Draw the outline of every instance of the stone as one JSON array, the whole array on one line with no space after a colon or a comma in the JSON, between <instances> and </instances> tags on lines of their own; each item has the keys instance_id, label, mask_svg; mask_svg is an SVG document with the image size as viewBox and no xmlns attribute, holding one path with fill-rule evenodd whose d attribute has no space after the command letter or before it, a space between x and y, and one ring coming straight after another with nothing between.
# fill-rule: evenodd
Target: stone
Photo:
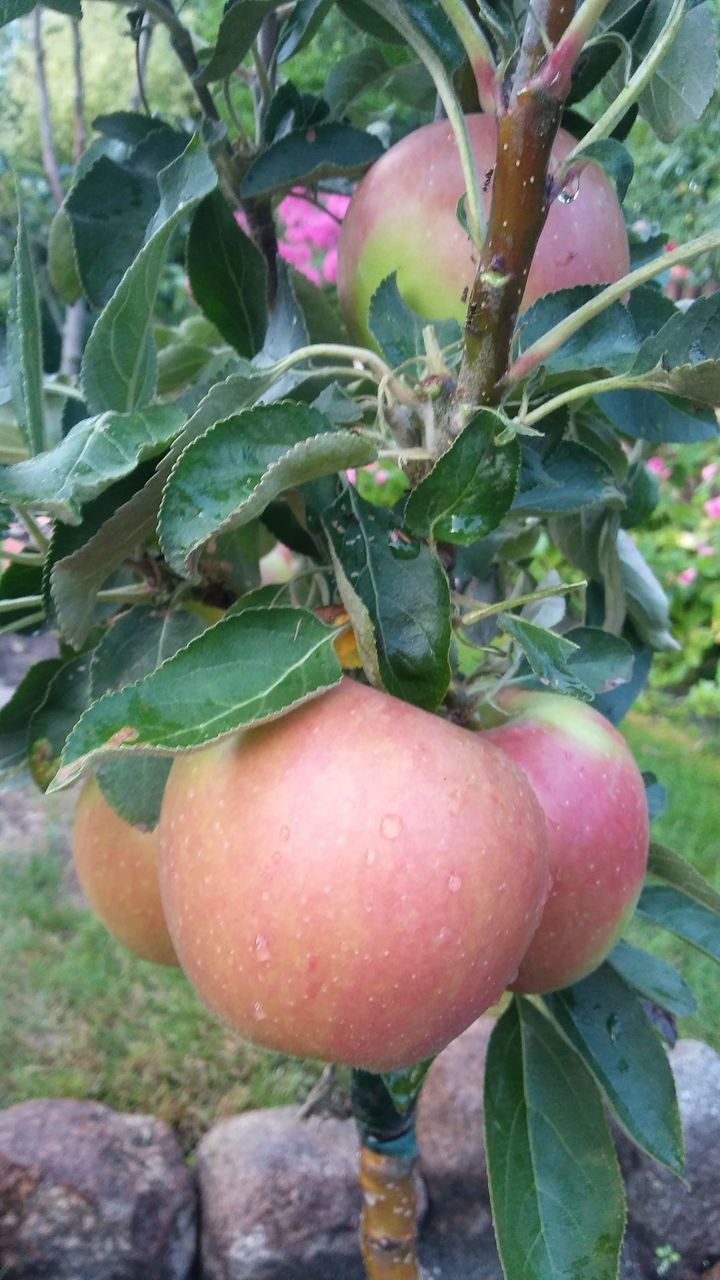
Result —
<instances>
[{"instance_id":1,"label":"stone","mask_svg":"<svg viewBox=\"0 0 720 1280\"><path fill-rule=\"evenodd\" d=\"M365 1280L357 1243L361 1199L357 1180L358 1144L353 1121L314 1115L302 1119L293 1107L247 1113L218 1124L201 1142L195 1159L201 1197L203 1280L338 1280ZM421 1165L430 1198L430 1213L425 1215L424 1195L420 1197L420 1256L425 1280L502 1280L490 1219L482 1136L482 1082L484 1058L493 1020L482 1019L444 1052L432 1068L421 1099L418 1127L422 1154Z\"/></svg>"},{"instance_id":2,"label":"stone","mask_svg":"<svg viewBox=\"0 0 720 1280\"><path fill-rule=\"evenodd\" d=\"M322 1280L364 1280L357 1238L361 1196L357 1179L357 1138L353 1121L313 1115L301 1120L295 1107L283 1107L247 1113L219 1123L204 1138L197 1149L196 1166L201 1198L202 1234L201 1256L203 1280Z\"/></svg>"},{"instance_id":3,"label":"stone","mask_svg":"<svg viewBox=\"0 0 720 1280\"><path fill-rule=\"evenodd\" d=\"M62 1099L25 1102L0 1113L0 1273L4 1280L190 1280L197 1246L197 1208L194 1182L176 1139L165 1125L150 1116L123 1115L96 1103Z\"/></svg>"},{"instance_id":4,"label":"stone","mask_svg":"<svg viewBox=\"0 0 720 1280\"><path fill-rule=\"evenodd\" d=\"M459 1230L467 1237L477 1238L492 1233L483 1133L483 1083L486 1052L494 1024L493 1018L483 1016L439 1055L429 1073L419 1100L417 1126L421 1169L426 1183L432 1216L438 1230L454 1234Z\"/></svg>"},{"instance_id":5,"label":"stone","mask_svg":"<svg viewBox=\"0 0 720 1280\"><path fill-rule=\"evenodd\" d=\"M670 1246L680 1255L684 1268L699 1273L720 1258L720 1055L701 1041L681 1040L669 1055L676 1083L685 1139L687 1187L669 1172L638 1151L626 1138L619 1138L618 1147L626 1184L630 1227L651 1254L660 1246Z\"/></svg>"}]
</instances>

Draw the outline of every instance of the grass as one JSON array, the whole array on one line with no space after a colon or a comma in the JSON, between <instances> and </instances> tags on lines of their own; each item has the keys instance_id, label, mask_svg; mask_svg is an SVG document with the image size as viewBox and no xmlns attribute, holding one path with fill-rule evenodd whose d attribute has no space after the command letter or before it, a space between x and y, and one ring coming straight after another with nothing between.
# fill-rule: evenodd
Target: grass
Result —
<instances>
[{"instance_id":1,"label":"grass","mask_svg":"<svg viewBox=\"0 0 720 1280\"><path fill-rule=\"evenodd\" d=\"M122 1110L154 1113L175 1128L187 1152L216 1120L251 1107L277 1105L302 1100L319 1074L319 1068L251 1047L221 1026L206 1012L179 971L152 966L127 954L67 891L64 860L55 848L20 859L0 855L0 1088L0 1108L34 1097L65 1096L93 1099Z\"/></svg>"},{"instance_id":2,"label":"grass","mask_svg":"<svg viewBox=\"0 0 720 1280\"><path fill-rule=\"evenodd\" d=\"M715 888L720 890L720 737L717 725L708 730L671 720L633 714L625 727L625 735L642 769L654 772L667 791L667 807L661 818L652 825L653 838L674 849L694 865ZM669 934L639 921L633 925L630 940L659 954L680 969L698 1000L698 1014L681 1021L681 1035L705 1039L720 1051L720 984L717 964Z\"/></svg>"},{"instance_id":3,"label":"grass","mask_svg":"<svg viewBox=\"0 0 720 1280\"><path fill-rule=\"evenodd\" d=\"M180 972L151 966L126 954L83 907L69 886L63 822L52 816L41 840L36 821L25 844L17 839L0 857L0 1107L38 1096L73 1096L98 1100L119 1109L154 1113L176 1128L187 1152L217 1119L248 1108L300 1101L318 1076L319 1068L250 1047L217 1023L200 1004ZM655 837L682 853L720 889L720 755L717 738L709 741L700 731L668 720L634 715L626 728L627 738L643 769L654 771L669 793L666 813L654 828ZM682 1024L682 1034L705 1038L720 1049L720 984L713 963L667 934L639 924L633 926L633 940L656 950L682 970L699 1000L699 1013Z\"/></svg>"}]
</instances>

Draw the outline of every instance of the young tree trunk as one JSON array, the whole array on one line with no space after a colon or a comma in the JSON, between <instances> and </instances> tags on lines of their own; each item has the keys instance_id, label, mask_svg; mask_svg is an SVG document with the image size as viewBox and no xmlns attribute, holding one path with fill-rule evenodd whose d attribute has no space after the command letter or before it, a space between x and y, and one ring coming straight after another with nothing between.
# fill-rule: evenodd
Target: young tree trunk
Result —
<instances>
[{"instance_id":1,"label":"young tree trunk","mask_svg":"<svg viewBox=\"0 0 720 1280\"><path fill-rule=\"evenodd\" d=\"M64 195L54 142L42 35L42 9L38 6L32 14L32 40L35 62L36 81L39 99L41 151L44 171L54 200L58 206L62 204Z\"/></svg>"}]
</instances>

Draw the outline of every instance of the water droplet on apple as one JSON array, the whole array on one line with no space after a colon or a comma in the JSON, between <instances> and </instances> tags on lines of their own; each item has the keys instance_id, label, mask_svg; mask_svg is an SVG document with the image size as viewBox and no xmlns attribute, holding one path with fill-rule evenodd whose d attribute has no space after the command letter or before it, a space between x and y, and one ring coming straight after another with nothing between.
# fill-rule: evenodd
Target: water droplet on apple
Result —
<instances>
[{"instance_id":1,"label":"water droplet on apple","mask_svg":"<svg viewBox=\"0 0 720 1280\"><path fill-rule=\"evenodd\" d=\"M448 877L447 884L449 891L454 893L459 891L462 886L462 878L454 874L452 874Z\"/></svg>"},{"instance_id":2,"label":"water droplet on apple","mask_svg":"<svg viewBox=\"0 0 720 1280\"><path fill-rule=\"evenodd\" d=\"M253 1006L253 1015L256 1021L263 1021L267 1019L267 1014L261 1002L255 1002Z\"/></svg>"},{"instance_id":3,"label":"water droplet on apple","mask_svg":"<svg viewBox=\"0 0 720 1280\"><path fill-rule=\"evenodd\" d=\"M254 941L254 954L259 963L267 963L270 959L270 952L267 939L263 934L257 934Z\"/></svg>"},{"instance_id":4,"label":"water droplet on apple","mask_svg":"<svg viewBox=\"0 0 720 1280\"><path fill-rule=\"evenodd\" d=\"M388 814L383 817L380 826L380 832L383 837L389 840L394 840L400 835L403 826L403 822L399 815L393 814Z\"/></svg>"}]
</instances>

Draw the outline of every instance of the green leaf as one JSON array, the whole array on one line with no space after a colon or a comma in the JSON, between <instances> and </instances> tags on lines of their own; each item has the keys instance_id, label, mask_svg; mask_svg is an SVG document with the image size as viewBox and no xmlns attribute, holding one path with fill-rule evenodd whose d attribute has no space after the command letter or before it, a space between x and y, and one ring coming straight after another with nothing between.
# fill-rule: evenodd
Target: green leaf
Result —
<instances>
[{"instance_id":1,"label":"green leaf","mask_svg":"<svg viewBox=\"0 0 720 1280\"><path fill-rule=\"evenodd\" d=\"M391 1096L393 1102L398 1111L402 1113L408 1113L415 1105L428 1073L435 1059L431 1058L406 1068L382 1073L382 1080Z\"/></svg>"},{"instance_id":2,"label":"green leaf","mask_svg":"<svg viewBox=\"0 0 720 1280\"><path fill-rule=\"evenodd\" d=\"M720 962L720 917L673 887L652 885L645 888L641 893L637 908L637 915L677 935L716 961Z\"/></svg>"},{"instance_id":3,"label":"green leaf","mask_svg":"<svg viewBox=\"0 0 720 1280\"><path fill-rule=\"evenodd\" d=\"M674 443L696 443L716 438L719 428L713 410L689 412L687 405L680 405L652 391L634 390L629 389L605 393L595 398L597 406L620 432L633 439L644 439L653 444Z\"/></svg>"},{"instance_id":4,"label":"green leaf","mask_svg":"<svg viewBox=\"0 0 720 1280\"><path fill-rule=\"evenodd\" d=\"M621 374L630 368L638 354L639 342L630 311L620 303L615 303L592 319L555 351L549 354L544 362L546 373L555 375L600 369ZM538 299L521 318L518 330L519 352L525 351L554 327L602 291L603 286L582 285L571 289L559 290Z\"/></svg>"},{"instance_id":5,"label":"green leaf","mask_svg":"<svg viewBox=\"0 0 720 1280\"><path fill-rule=\"evenodd\" d=\"M166 471L164 461L149 479L142 469L114 485L84 509L82 523L77 526L57 525L53 535L46 586L55 612L59 629L65 639L79 649L95 621L97 591L129 555L141 549L154 535Z\"/></svg>"},{"instance_id":6,"label":"green leaf","mask_svg":"<svg viewBox=\"0 0 720 1280\"><path fill-rule=\"evenodd\" d=\"M397 512L366 503L350 485L332 503L324 504L318 521L344 572L345 578L368 612L374 624L381 678L388 692L431 711L437 707L444 696L449 682L450 611L448 580L437 558L424 543L403 531Z\"/></svg>"},{"instance_id":7,"label":"green leaf","mask_svg":"<svg viewBox=\"0 0 720 1280\"><path fill-rule=\"evenodd\" d=\"M669 143L701 117L711 98L718 76L717 40L713 14L706 4L687 6L678 32L666 55L639 99L640 112L660 140ZM633 43L633 53L639 62L648 52L668 18L672 0L656 0L649 8Z\"/></svg>"},{"instance_id":8,"label":"green leaf","mask_svg":"<svg viewBox=\"0 0 720 1280\"><path fill-rule=\"evenodd\" d=\"M0 29L14 20L30 13L35 7L36 0L0 0Z\"/></svg>"},{"instance_id":9,"label":"green leaf","mask_svg":"<svg viewBox=\"0 0 720 1280\"><path fill-rule=\"evenodd\" d=\"M45 697L30 719L27 738L28 755L30 771L35 782L44 791L57 773L63 748L70 732L90 702L90 670L91 654L85 652L63 664L49 683Z\"/></svg>"},{"instance_id":10,"label":"green leaf","mask_svg":"<svg viewBox=\"0 0 720 1280\"><path fill-rule=\"evenodd\" d=\"M93 653L90 675L92 700L135 683L153 671L176 652L188 644L207 628L200 614L180 608L170 611L137 605L119 617L107 631Z\"/></svg>"},{"instance_id":11,"label":"green leaf","mask_svg":"<svg viewBox=\"0 0 720 1280\"><path fill-rule=\"evenodd\" d=\"M679 1017L685 1017L697 1011L697 1004L692 992L678 972L662 958L622 941L617 944L608 957L608 963L642 996Z\"/></svg>"},{"instance_id":12,"label":"green leaf","mask_svg":"<svg viewBox=\"0 0 720 1280\"><path fill-rule=\"evenodd\" d=\"M129 159L122 163L103 155L76 180L62 207L71 224L74 254L85 297L95 307L103 307L109 300L141 248L149 224L158 207L160 196L156 169L141 162L145 146L142 142ZM187 136L163 126L162 135L168 154L162 156L162 167L180 154L189 142Z\"/></svg>"},{"instance_id":13,"label":"green leaf","mask_svg":"<svg viewBox=\"0 0 720 1280\"><path fill-rule=\"evenodd\" d=\"M404 44L404 39L390 23L362 0L337 0L338 8L363 32L385 43L396 44Z\"/></svg>"},{"instance_id":14,"label":"green leaf","mask_svg":"<svg viewBox=\"0 0 720 1280\"><path fill-rule=\"evenodd\" d=\"M19 598L38 595L42 591L43 567L32 561L26 562L24 556L21 560L9 563L0 576L0 601L4 603ZM26 605L9 612L4 610L0 616L0 621L3 627L13 626L15 632L23 630L21 624L23 618L31 618L38 613L38 608ZM37 627L37 617L31 625Z\"/></svg>"},{"instance_id":15,"label":"green leaf","mask_svg":"<svg viewBox=\"0 0 720 1280\"><path fill-rule=\"evenodd\" d=\"M465 57L465 52L452 24L435 0L398 0L397 8L405 12L412 21L413 25L444 64L448 71L453 72L461 66Z\"/></svg>"},{"instance_id":16,"label":"green leaf","mask_svg":"<svg viewBox=\"0 0 720 1280\"><path fill-rule=\"evenodd\" d=\"M53 789L67 786L96 761L111 755L154 752L167 754L203 746L240 729L264 723L340 682L342 672L332 647L337 632L303 609L253 609L224 618L138 683L105 696L88 709L71 734Z\"/></svg>"},{"instance_id":17,"label":"green leaf","mask_svg":"<svg viewBox=\"0 0 720 1280\"><path fill-rule=\"evenodd\" d=\"M544 997L546 1004L570 1042L578 1052L603 1091L614 1113L634 1143L680 1176L683 1169L683 1145L681 1124L672 1072L660 1040L638 1000L619 974L606 963L578 984Z\"/></svg>"},{"instance_id":18,"label":"green leaf","mask_svg":"<svg viewBox=\"0 0 720 1280\"><path fill-rule=\"evenodd\" d=\"M383 152L382 144L374 135L348 125L336 123L324 123L307 130L294 130L274 142L256 158L248 170L243 183L242 192L244 198L255 198L290 189L298 183L311 186L321 181L339 177L350 178L359 177Z\"/></svg>"},{"instance_id":19,"label":"green leaf","mask_svg":"<svg viewBox=\"0 0 720 1280\"><path fill-rule=\"evenodd\" d=\"M710 297L697 299L686 311L678 310L657 333L645 340L641 347L631 373L638 383L647 388L680 396L713 407L720 402L720 296L716 294Z\"/></svg>"},{"instance_id":20,"label":"green leaf","mask_svg":"<svg viewBox=\"0 0 720 1280\"><path fill-rule=\"evenodd\" d=\"M640 638L655 649L676 649L680 647L670 633L669 603L667 595L629 534L621 528L617 534L616 545L623 585L630 615Z\"/></svg>"},{"instance_id":21,"label":"green leaf","mask_svg":"<svg viewBox=\"0 0 720 1280\"><path fill-rule=\"evenodd\" d=\"M343 57L329 70L323 91L323 97L330 109L331 114L337 118L342 118L353 103L369 89L383 83L391 72L392 68L385 55L377 46L369 45Z\"/></svg>"},{"instance_id":22,"label":"green leaf","mask_svg":"<svg viewBox=\"0 0 720 1280\"><path fill-rule=\"evenodd\" d=\"M572 673L596 695L606 693L630 680L634 661L632 649L626 640L597 627L579 626L565 632L565 639L577 646L577 651L568 656L567 663Z\"/></svg>"},{"instance_id":23,"label":"green leaf","mask_svg":"<svg viewBox=\"0 0 720 1280\"><path fill-rule=\"evenodd\" d=\"M191 384L197 377L214 359L213 352L207 348L189 343L171 343L158 351L157 368L157 395L163 397L172 394Z\"/></svg>"},{"instance_id":24,"label":"green leaf","mask_svg":"<svg viewBox=\"0 0 720 1280\"><path fill-rule=\"evenodd\" d=\"M165 788L172 763L168 758L149 755L107 760L96 769L95 778L105 799L124 821L146 830L154 830L159 821Z\"/></svg>"},{"instance_id":25,"label":"green leaf","mask_svg":"<svg viewBox=\"0 0 720 1280\"><path fill-rule=\"evenodd\" d=\"M583 152L583 157L598 162L605 170L615 183L619 202L623 202L634 175L634 165L633 158L628 148L616 140L611 138L599 140L588 145Z\"/></svg>"},{"instance_id":26,"label":"green leaf","mask_svg":"<svg viewBox=\"0 0 720 1280\"><path fill-rule=\"evenodd\" d=\"M129 147L135 147L144 142L151 132L170 128L162 119L131 111L117 111L97 116L92 122L93 129L109 139L123 143Z\"/></svg>"},{"instance_id":27,"label":"green leaf","mask_svg":"<svg viewBox=\"0 0 720 1280\"><path fill-rule=\"evenodd\" d=\"M93 620L96 594L109 575L134 551L141 548L154 536L164 488L173 466L186 445L232 411L252 402L272 383L272 374L254 370L247 365L247 372L234 374L210 389L153 475L140 485L115 486L83 511L83 522L74 538L68 526L56 530L57 550L50 573L51 594L63 635L76 646L82 645Z\"/></svg>"},{"instance_id":28,"label":"green leaf","mask_svg":"<svg viewBox=\"0 0 720 1280\"><path fill-rule=\"evenodd\" d=\"M492 410L482 410L475 415L446 452L438 460L431 471L412 492L407 501L405 513L408 528L417 535L464 546L476 541L496 528L510 508L516 493L520 468L520 447L516 439L501 448L495 445L494 438L501 428L501 421Z\"/></svg>"},{"instance_id":29,"label":"green leaf","mask_svg":"<svg viewBox=\"0 0 720 1280\"><path fill-rule=\"evenodd\" d=\"M206 629L200 615L181 609L170 612L139 606L123 614L106 633L93 655L90 675L92 696L95 700L108 692L122 688L143 678ZM163 757L132 755L126 758L106 760L97 770L96 778L106 800L126 822L152 830L157 824L171 761Z\"/></svg>"},{"instance_id":30,"label":"green leaf","mask_svg":"<svg viewBox=\"0 0 720 1280\"><path fill-rule=\"evenodd\" d=\"M199 82L205 84L224 79L232 74L249 53L264 19L275 7L275 0L235 0L230 5L226 5L219 28L214 51L198 76Z\"/></svg>"},{"instance_id":31,"label":"green leaf","mask_svg":"<svg viewBox=\"0 0 720 1280\"><path fill-rule=\"evenodd\" d=\"M531 667L543 686L587 700L592 699L593 691L585 682L574 673L570 665L570 657L578 651L578 646L564 637L508 613L502 613L498 620L499 626L516 640L525 654Z\"/></svg>"},{"instance_id":32,"label":"green leaf","mask_svg":"<svg viewBox=\"0 0 720 1280\"><path fill-rule=\"evenodd\" d=\"M152 312L172 234L179 223L216 185L217 175L205 150L198 138L194 138L181 156L161 172L158 180L161 194L160 206L148 230L145 243L97 321L85 348L82 366L82 376L86 402L92 412L99 413L107 410L128 411L143 407L153 397L156 380L156 355L152 335Z\"/></svg>"},{"instance_id":33,"label":"green leaf","mask_svg":"<svg viewBox=\"0 0 720 1280\"><path fill-rule=\"evenodd\" d=\"M695 869L695 868L676 852L658 843L653 843L650 847L648 866L649 872L716 914L720 914L720 896Z\"/></svg>"},{"instance_id":34,"label":"green leaf","mask_svg":"<svg viewBox=\"0 0 720 1280\"><path fill-rule=\"evenodd\" d=\"M54 293L67 305L73 305L83 294L83 287L79 272L75 248L72 223L64 204L56 212L50 224L48 235L47 260L48 277Z\"/></svg>"},{"instance_id":35,"label":"green leaf","mask_svg":"<svg viewBox=\"0 0 720 1280\"><path fill-rule=\"evenodd\" d=\"M370 331L390 364L395 367L417 356L425 356L423 332L428 326L434 328L438 342L441 347L449 345L460 337L460 327L454 319L429 322L411 310L401 297L397 284L397 273L393 273L381 282L373 295L370 303L368 324Z\"/></svg>"},{"instance_id":36,"label":"green leaf","mask_svg":"<svg viewBox=\"0 0 720 1280\"><path fill-rule=\"evenodd\" d=\"M332 6L333 0L299 0L281 31L277 57L278 63L282 64L304 48L313 38L319 29Z\"/></svg>"},{"instance_id":37,"label":"green leaf","mask_svg":"<svg viewBox=\"0 0 720 1280\"><path fill-rule=\"evenodd\" d=\"M35 710L42 704L51 680L64 664L58 657L39 662L32 666L15 689L11 697L0 709L0 778L6 778L18 772L28 764L28 723Z\"/></svg>"},{"instance_id":38,"label":"green leaf","mask_svg":"<svg viewBox=\"0 0 720 1280\"><path fill-rule=\"evenodd\" d=\"M187 261L191 291L196 302L226 340L243 356L253 356L261 349L267 325L267 308L266 303L267 273L263 256L239 226L223 194L217 189L204 199L197 208L193 217L188 240Z\"/></svg>"},{"instance_id":39,"label":"green leaf","mask_svg":"<svg viewBox=\"0 0 720 1280\"><path fill-rule=\"evenodd\" d=\"M37 454L45 448L45 415L43 397L43 360L40 303L29 238L25 223L24 205L19 182L16 182L18 213L17 238L14 257L10 275L10 294L7 321L7 363L12 401L17 421L30 453Z\"/></svg>"},{"instance_id":40,"label":"green leaf","mask_svg":"<svg viewBox=\"0 0 720 1280\"><path fill-rule=\"evenodd\" d=\"M497 1023L490 1040L485 1071L485 1131L489 1181L495 1230L504 1273L513 1280L615 1280L625 1217L622 1181L598 1089L586 1067L549 1021L527 1001L515 1001Z\"/></svg>"},{"instance_id":41,"label":"green leaf","mask_svg":"<svg viewBox=\"0 0 720 1280\"><path fill-rule=\"evenodd\" d=\"M77 424L54 449L13 466L0 468L0 500L55 515L60 519L73 524L80 523L82 505L95 497L115 481L132 471L139 462L161 453L183 427L184 415L179 405L156 405L138 413L104 413Z\"/></svg>"},{"instance_id":42,"label":"green leaf","mask_svg":"<svg viewBox=\"0 0 720 1280\"><path fill-rule=\"evenodd\" d=\"M182 574L190 569L195 555L208 539L221 531L240 526L259 516L270 502L282 492L338 470L371 462L377 454L373 443L350 431L337 431L321 413L305 405L283 402L255 407L217 423L184 451L174 468L164 494L158 527L161 544L168 562Z\"/></svg>"},{"instance_id":43,"label":"green leaf","mask_svg":"<svg viewBox=\"0 0 720 1280\"><path fill-rule=\"evenodd\" d=\"M533 448L524 448L520 476L520 487L512 505L514 510L545 514L578 511L583 507L595 503L620 505L624 499L610 468L595 452L576 442L563 440L548 457L543 457Z\"/></svg>"}]
</instances>

